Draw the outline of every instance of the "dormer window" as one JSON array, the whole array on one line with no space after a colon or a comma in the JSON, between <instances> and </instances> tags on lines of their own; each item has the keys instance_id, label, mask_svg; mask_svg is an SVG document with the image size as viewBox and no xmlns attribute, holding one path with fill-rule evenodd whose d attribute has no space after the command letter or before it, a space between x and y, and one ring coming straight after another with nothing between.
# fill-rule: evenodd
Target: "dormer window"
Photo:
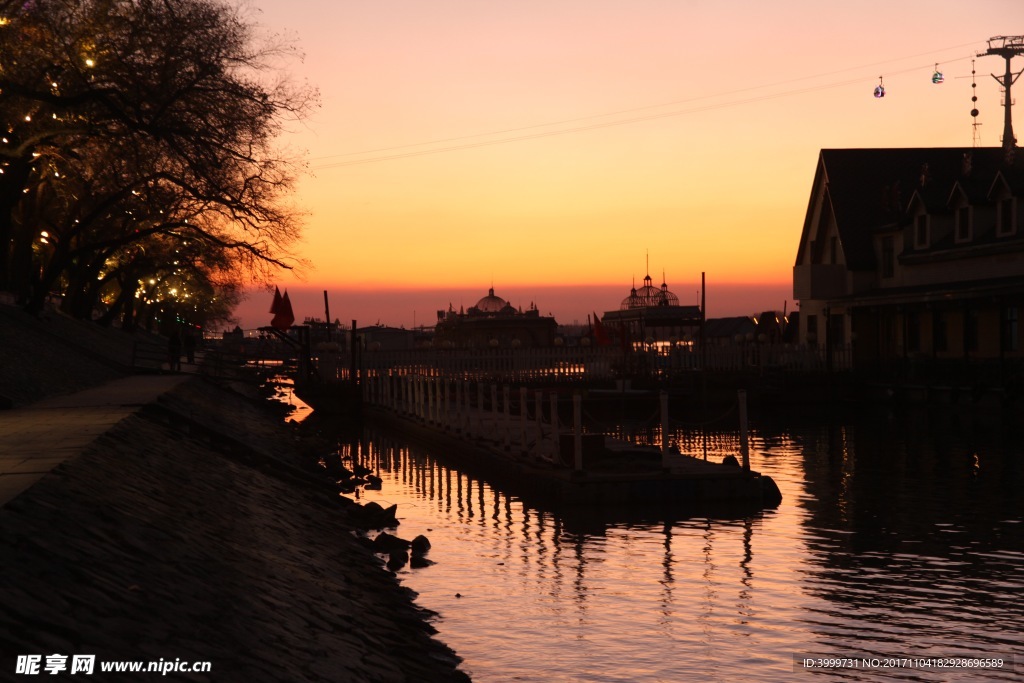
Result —
<instances>
[{"instance_id":1,"label":"dormer window","mask_svg":"<svg viewBox=\"0 0 1024 683\"><path fill-rule=\"evenodd\" d=\"M929 243L929 223L927 214L919 214L916 218L915 224L914 245L916 249L924 249L928 247Z\"/></svg>"},{"instance_id":2,"label":"dormer window","mask_svg":"<svg viewBox=\"0 0 1024 683\"><path fill-rule=\"evenodd\" d=\"M997 232L997 236L1003 237L1012 235L1016 232L1015 207L1015 203L1013 198L1006 198L998 201Z\"/></svg>"},{"instance_id":3,"label":"dormer window","mask_svg":"<svg viewBox=\"0 0 1024 683\"><path fill-rule=\"evenodd\" d=\"M966 242L970 240L972 235L971 222L971 212L969 206L962 206L957 209L956 214L956 242Z\"/></svg>"}]
</instances>

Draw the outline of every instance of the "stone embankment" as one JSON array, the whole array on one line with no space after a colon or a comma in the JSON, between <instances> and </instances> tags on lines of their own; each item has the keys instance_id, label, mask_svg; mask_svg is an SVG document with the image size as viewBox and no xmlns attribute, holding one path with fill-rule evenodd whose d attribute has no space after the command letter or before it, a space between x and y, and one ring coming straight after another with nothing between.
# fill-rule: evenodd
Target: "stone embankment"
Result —
<instances>
[{"instance_id":1,"label":"stone embankment","mask_svg":"<svg viewBox=\"0 0 1024 683\"><path fill-rule=\"evenodd\" d=\"M32 680L16 674L17 655L67 655L96 655L96 661L211 662L208 673L104 674L97 670L88 680L281 681L467 681L453 652L433 638L428 614L414 605L412 592L400 586L357 532L365 524L361 506L340 497L331 480L303 461L302 442L254 400L196 376L124 420L0 509L0 680ZM13 387L10 368L0 368L0 394L34 397L39 389ZM98 360L88 366L83 385L103 381L113 365ZM66 353L67 339L55 348L36 345L34 353ZM6 339L10 337L10 318L0 318Z\"/></svg>"}]
</instances>

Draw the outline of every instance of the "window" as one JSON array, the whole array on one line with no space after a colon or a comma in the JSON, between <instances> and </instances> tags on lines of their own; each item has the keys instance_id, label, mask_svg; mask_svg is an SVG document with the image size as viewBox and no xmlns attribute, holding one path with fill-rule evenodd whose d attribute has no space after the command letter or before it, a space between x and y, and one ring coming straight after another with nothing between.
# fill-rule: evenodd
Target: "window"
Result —
<instances>
[{"instance_id":1,"label":"window","mask_svg":"<svg viewBox=\"0 0 1024 683\"><path fill-rule=\"evenodd\" d=\"M1007 198L1000 201L998 205L998 225L997 234L1000 236L1006 236L1011 235L1015 232L1014 209L1014 200L1011 198Z\"/></svg>"},{"instance_id":2,"label":"window","mask_svg":"<svg viewBox=\"0 0 1024 683\"><path fill-rule=\"evenodd\" d=\"M816 343L817 339L817 326L818 319L817 315L807 315L806 336L807 343Z\"/></svg>"},{"instance_id":3,"label":"window","mask_svg":"<svg viewBox=\"0 0 1024 683\"><path fill-rule=\"evenodd\" d=\"M915 224L915 248L922 249L927 248L929 241L929 232L928 217L925 213L917 216Z\"/></svg>"},{"instance_id":4,"label":"window","mask_svg":"<svg viewBox=\"0 0 1024 683\"><path fill-rule=\"evenodd\" d=\"M970 240L971 236L970 208L966 206L958 208L956 215L956 242L962 242Z\"/></svg>"},{"instance_id":5,"label":"window","mask_svg":"<svg viewBox=\"0 0 1024 683\"><path fill-rule=\"evenodd\" d=\"M881 276L884 278L890 278L894 276L894 263L895 259L894 238L891 236L886 236L882 238L881 251Z\"/></svg>"}]
</instances>

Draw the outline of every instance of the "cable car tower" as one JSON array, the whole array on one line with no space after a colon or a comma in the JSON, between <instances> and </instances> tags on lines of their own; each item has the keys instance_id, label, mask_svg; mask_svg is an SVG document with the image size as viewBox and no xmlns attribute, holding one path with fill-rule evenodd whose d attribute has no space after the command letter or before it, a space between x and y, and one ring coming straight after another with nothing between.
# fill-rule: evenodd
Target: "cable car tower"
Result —
<instances>
[{"instance_id":1,"label":"cable car tower","mask_svg":"<svg viewBox=\"0 0 1024 683\"><path fill-rule=\"evenodd\" d=\"M1007 162L1012 161L1016 146L1016 139L1013 133L1011 114L1012 99L1011 94L1011 86L1024 71L1024 69L1014 74L1011 68L1011 61L1014 56L1024 55L1024 36L998 36L988 39L988 50L980 53L976 56L996 55L1003 57L1006 63L1005 73L1002 79L992 74L993 78L1003 86L1005 92L1004 103L1004 118L1003 149Z\"/></svg>"}]
</instances>

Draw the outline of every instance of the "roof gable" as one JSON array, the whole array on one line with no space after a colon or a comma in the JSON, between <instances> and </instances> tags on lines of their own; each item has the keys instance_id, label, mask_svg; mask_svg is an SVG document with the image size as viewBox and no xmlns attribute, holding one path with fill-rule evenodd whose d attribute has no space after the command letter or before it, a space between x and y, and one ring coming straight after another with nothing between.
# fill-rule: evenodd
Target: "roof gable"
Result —
<instances>
[{"instance_id":1,"label":"roof gable","mask_svg":"<svg viewBox=\"0 0 1024 683\"><path fill-rule=\"evenodd\" d=\"M853 271L873 268L874 260L871 236L876 230L906 223L908 208L923 205L929 213L947 212L954 187L958 184L972 202L983 202L1004 162L1002 148L896 148L892 149L822 149L820 155L815 191L820 173L824 177L847 265ZM1005 169L1007 174L1019 172L1017 168ZM805 236L809 227L805 221Z\"/></svg>"}]
</instances>

